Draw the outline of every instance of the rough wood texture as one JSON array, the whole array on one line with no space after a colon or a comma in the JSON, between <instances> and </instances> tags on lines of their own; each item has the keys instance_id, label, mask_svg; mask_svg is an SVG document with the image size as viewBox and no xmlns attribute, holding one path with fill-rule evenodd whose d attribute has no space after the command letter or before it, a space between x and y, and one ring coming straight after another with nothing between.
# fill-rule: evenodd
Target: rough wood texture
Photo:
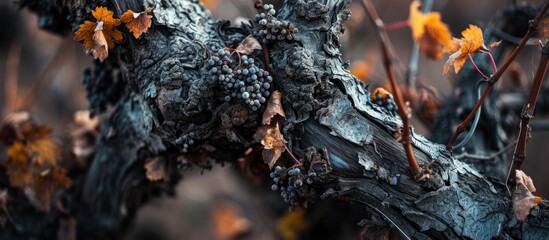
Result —
<instances>
[{"instance_id":1,"label":"rough wood texture","mask_svg":"<svg viewBox=\"0 0 549 240\"><path fill-rule=\"evenodd\" d=\"M346 8L347 0L286 0L276 17L290 21L300 28L293 42L276 42L270 50L276 85L283 94L283 103L287 118L282 128L289 148L301 158L328 162L331 167L322 181L314 184L314 191L322 198L345 197L360 203L372 210L373 218L363 220L363 224L394 226L402 236L416 239L507 239L512 238L541 239L549 234L549 207L543 203L534 209L526 222L518 224L512 215L510 198L499 180L483 176L476 169L453 158L442 146L413 133L413 146L418 162L424 165L434 161L432 177L427 181L418 183L411 179L402 145L397 142L394 133L399 131L400 119L387 111L371 103L368 88L350 74L341 58L339 37L343 30L342 24L351 14ZM114 49L105 63L98 64L85 82L92 106L97 106L96 113L102 112L106 105L112 105L109 119L103 123L103 131L96 147L97 151L84 179L73 191L65 193L70 198L68 215L76 217L78 224L78 239L118 239L123 235L139 206L159 192L170 190L177 181L176 159L179 154L178 138L184 133L195 132L200 145L210 145L216 149L196 164L205 167L210 160L231 161L247 147L253 144L252 135L260 124L260 113L248 113L247 120L237 128L221 124L221 119L231 114L235 107L220 100L221 95L202 67L210 51L225 47L233 47L251 32L249 26L230 27L227 22L213 20L203 6L196 1L148 1L143 6L137 1L107 1L101 2L119 14L129 8L140 10L154 5L154 26L142 40L129 39ZM164 156L173 176L171 183L160 184L146 181L143 166L144 159L152 156ZM50 15L70 15L77 22L86 18L86 2L57 0L51 5ZM7 226L6 236L53 237L55 232L39 232L16 227L26 219L14 217L14 223ZM106 79L120 91L110 92L108 87L99 86ZM52 226L57 226L56 217L39 216ZM24 1L32 10L40 8ZM326 148L327 155L319 154Z\"/></svg>"}]
</instances>

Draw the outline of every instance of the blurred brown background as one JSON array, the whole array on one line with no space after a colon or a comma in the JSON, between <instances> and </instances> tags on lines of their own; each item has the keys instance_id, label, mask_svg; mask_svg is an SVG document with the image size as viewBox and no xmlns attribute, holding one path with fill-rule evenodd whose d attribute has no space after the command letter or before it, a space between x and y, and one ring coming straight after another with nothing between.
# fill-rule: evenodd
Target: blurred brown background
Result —
<instances>
[{"instance_id":1,"label":"blurred brown background","mask_svg":"<svg viewBox=\"0 0 549 240\"><path fill-rule=\"evenodd\" d=\"M185 174L177 189L176 198L164 197L154 200L141 210L131 239L224 239L232 231L242 231L242 239L281 239L280 225L287 208L278 193L270 190L270 183L267 178L262 186L254 186L230 167L215 166L213 171L202 174L196 169ZM18 10L12 1L0 0L0 66L0 106L4 106L6 92L17 92L18 99L23 99L39 78L45 79L45 85L33 96L35 100L30 109L31 114L43 123L53 127L56 136L66 142L69 124L75 111L85 109L88 105L81 82L83 68L91 65L91 57L85 55L81 44L72 40L72 36L60 37L38 29L37 17L26 10ZM352 17L342 38L344 59L353 62L361 60L367 62L372 69L368 79L375 87L383 84L386 78L379 59L378 40L358 3L354 1L351 7ZM343 220L338 218L336 211L344 211L354 206L349 203L333 205L323 203L314 206L307 213L306 220L301 219L289 225L298 228L301 221L306 221L302 237L313 236L311 231L322 232L327 239L357 239L359 228L356 224L365 213L359 211ZM441 12L443 21L448 24L455 37L471 23L483 27L498 10L510 1L504 0L480 1L476 0L462 0L458 1L436 0L433 10ZM544 149L549 149L549 132L533 132L528 147L528 157L523 166L524 171L532 177L538 189L537 194L549 199L549 183L545 180L549 172L549 159L545 159ZM251 0L206 0L207 4L216 18L235 20L242 18L251 18L256 14ZM450 81L455 80L452 75L442 76L443 60L437 62L420 57L420 78L436 87L443 96L450 93ZM374 1L383 20L387 23L407 20L409 0L379 0ZM403 63L407 64L412 44L409 29L404 28L391 31L390 36ZM518 60L530 81L539 56L537 47L527 47L521 54ZM234 224L233 229L220 229L219 224L224 217ZM17 79L17 90L12 87L6 91L5 83L10 79ZM323 223L341 230L323 233ZM414 122L416 129L421 133L428 134L420 123ZM225 216L216 216L216 212L224 212ZM14 65L8 66L9 58ZM537 116L541 120L547 116ZM10 109L1 109L4 113ZM527 1L535 3L540 1Z\"/></svg>"}]
</instances>

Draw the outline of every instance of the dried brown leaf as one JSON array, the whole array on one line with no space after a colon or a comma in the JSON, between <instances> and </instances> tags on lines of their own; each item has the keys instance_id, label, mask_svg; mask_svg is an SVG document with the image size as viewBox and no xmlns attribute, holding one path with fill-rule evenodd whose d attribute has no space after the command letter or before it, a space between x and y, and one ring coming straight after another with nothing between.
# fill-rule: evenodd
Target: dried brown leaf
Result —
<instances>
[{"instance_id":1,"label":"dried brown leaf","mask_svg":"<svg viewBox=\"0 0 549 240\"><path fill-rule=\"evenodd\" d=\"M8 175L11 186L21 188L28 185L32 182L32 169L29 157L24 145L18 142L10 147L7 152L8 160L6 164L6 171Z\"/></svg>"},{"instance_id":2,"label":"dried brown leaf","mask_svg":"<svg viewBox=\"0 0 549 240\"><path fill-rule=\"evenodd\" d=\"M530 192L535 192L536 190L536 189L531 178L524 173L524 172L520 170L516 170L516 183L519 184L519 183L525 185Z\"/></svg>"},{"instance_id":3,"label":"dried brown leaf","mask_svg":"<svg viewBox=\"0 0 549 240\"><path fill-rule=\"evenodd\" d=\"M107 41L103 32L102 29L103 24L98 24L96 29L93 35L93 46L89 51L92 55L94 59L99 59L102 63L108 56L108 50Z\"/></svg>"},{"instance_id":4,"label":"dried brown leaf","mask_svg":"<svg viewBox=\"0 0 549 240\"><path fill-rule=\"evenodd\" d=\"M213 218L215 226L215 231L220 239L237 239L242 237L251 232L252 228L252 223L239 212L235 205L228 202L223 202L216 205L213 210Z\"/></svg>"},{"instance_id":5,"label":"dried brown leaf","mask_svg":"<svg viewBox=\"0 0 549 240\"><path fill-rule=\"evenodd\" d=\"M126 26L136 39L138 38L150 28L152 23L152 16L148 14L154 9L151 6L142 12L136 13L131 10L127 10L119 19L126 24Z\"/></svg>"},{"instance_id":6,"label":"dried brown leaf","mask_svg":"<svg viewBox=\"0 0 549 240\"><path fill-rule=\"evenodd\" d=\"M247 55L251 54L254 50L258 50L262 49L260 44L256 38L255 38L251 35L249 35L239 44L235 51L239 53Z\"/></svg>"},{"instance_id":7,"label":"dried brown leaf","mask_svg":"<svg viewBox=\"0 0 549 240\"><path fill-rule=\"evenodd\" d=\"M31 191L26 191L27 195L31 200L37 209L46 212L50 212L51 199L54 193L58 190L64 188L69 188L71 180L68 178L66 169L59 167L55 167L55 168L47 170L39 174L35 177L33 185Z\"/></svg>"},{"instance_id":8,"label":"dried brown leaf","mask_svg":"<svg viewBox=\"0 0 549 240\"><path fill-rule=\"evenodd\" d=\"M283 109L282 102L282 95L280 91L276 90L272 93L272 94L267 104L266 110L264 111L262 120L262 124L265 125L270 125L273 118L277 115L284 119L286 118L285 113Z\"/></svg>"},{"instance_id":9,"label":"dried brown leaf","mask_svg":"<svg viewBox=\"0 0 549 240\"><path fill-rule=\"evenodd\" d=\"M272 169L281 155L285 150L285 141L283 136L280 131L278 123L272 124L267 126L263 126L259 128L254 135L254 139L261 141L264 148L262 154L264 162L268 164L271 169Z\"/></svg>"},{"instance_id":10,"label":"dried brown leaf","mask_svg":"<svg viewBox=\"0 0 549 240\"><path fill-rule=\"evenodd\" d=\"M541 202L541 198L533 195L528 189L528 187L521 183L517 183L512 198L514 214L518 221L524 221L530 213L530 210L540 202Z\"/></svg>"},{"instance_id":11,"label":"dried brown leaf","mask_svg":"<svg viewBox=\"0 0 549 240\"><path fill-rule=\"evenodd\" d=\"M147 159L147 160L144 166L146 170L146 174L147 178L151 181L165 181L165 182L169 181L170 177L165 165L165 159L160 157L156 157L154 158Z\"/></svg>"}]
</instances>

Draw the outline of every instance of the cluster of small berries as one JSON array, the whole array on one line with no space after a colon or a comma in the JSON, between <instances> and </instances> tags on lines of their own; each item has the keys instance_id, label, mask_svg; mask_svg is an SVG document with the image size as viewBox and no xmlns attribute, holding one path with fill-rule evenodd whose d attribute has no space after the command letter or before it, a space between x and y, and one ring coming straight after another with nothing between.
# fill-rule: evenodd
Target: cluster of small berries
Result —
<instances>
[{"instance_id":1,"label":"cluster of small berries","mask_svg":"<svg viewBox=\"0 0 549 240\"><path fill-rule=\"evenodd\" d=\"M181 145L182 145L182 151L183 153L187 153L189 151L189 147L195 143L196 134L194 132L191 132L184 134L175 141L176 144Z\"/></svg>"},{"instance_id":2,"label":"cluster of small berries","mask_svg":"<svg viewBox=\"0 0 549 240\"><path fill-rule=\"evenodd\" d=\"M266 44L278 41L286 40L290 41L294 39L294 35L293 34L298 32L298 28L296 28L293 24L289 22L284 20L280 21L275 17L276 11L273 5L269 4L266 4L262 6L266 12L258 14L255 17L256 22L259 24L262 29L258 31L258 38L262 44Z\"/></svg>"},{"instance_id":3,"label":"cluster of small berries","mask_svg":"<svg viewBox=\"0 0 549 240\"><path fill-rule=\"evenodd\" d=\"M398 107L395 103L392 94L383 88L376 88L372 94L372 99L375 104L385 108L390 112L394 114L396 114L398 109Z\"/></svg>"},{"instance_id":4,"label":"cluster of small berries","mask_svg":"<svg viewBox=\"0 0 549 240\"><path fill-rule=\"evenodd\" d=\"M253 58L243 54L231 54L229 50L220 49L207 61L206 68L209 73L210 80L217 82L224 92L224 101L229 102L233 102L237 101L245 103L247 107L253 111L258 110L266 101L270 94L270 89L273 79L269 72L261 68Z\"/></svg>"},{"instance_id":5,"label":"cluster of small berries","mask_svg":"<svg viewBox=\"0 0 549 240\"><path fill-rule=\"evenodd\" d=\"M270 188L274 191L280 190L281 195L286 203L289 203L294 206L298 206L304 199L308 199L306 196L310 195L311 193L309 186L317 179L316 174L317 173L311 172L308 174L303 174L303 169L299 167L290 168L289 170L285 167L280 166L276 166L270 174L270 176L274 183Z\"/></svg>"}]
</instances>

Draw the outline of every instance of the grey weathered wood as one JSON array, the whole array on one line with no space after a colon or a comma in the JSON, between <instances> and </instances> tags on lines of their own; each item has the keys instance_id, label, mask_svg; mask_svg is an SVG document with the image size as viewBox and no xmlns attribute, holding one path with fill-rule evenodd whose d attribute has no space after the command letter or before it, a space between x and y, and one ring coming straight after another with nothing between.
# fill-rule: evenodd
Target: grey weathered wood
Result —
<instances>
[{"instance_id":1,"label":"grey weathered wood","mask_svg":"<svg viewBox=\"0 0 549 240\"><path fill-rule=\"evenodd\" d=\"M422 166L434 161L432 177L428 181L417 183L411 179L402 145L398 143L394 134L399 130L400 118L371 103L368 88L350 74L341 58L339 37L343 30L342 24L349 16L345 0L286 0L279 11L278 17L293 22L299 29L294 41L275 43L270 49L276 85L283 94L283 105L288 119L281 128L289 146L299 157L312 156L305 153L326 150L332 170L323 181L314 185L321 198L347 197L371 209L376 218L363 220L363 224L385 224L399 229L403 237L422 239L478 239L507 238L541 239L549 233L549 210L546 204L535 207L531 216L525 223L517 223L512 216L510 198L500 181L481 175L476 169L453 158L442 145L431 142L417 134L412 135L416 158ZM260 123L260 113L249 113L248 121L237 129L220 126L221 118L231 113L232 107L219 100L222 93L218 92L202 67L209 51L225 47L233 47L249 33L249 26L231 27L225 22L212 19L208 11L196 1L147 1L142 5L137 1L108 1L108 6L119 14L129 8L135 10L154 5L154 26L139 40L127 38L126 42L117 46L103 65L122 74L113 78L124 83L123 91L114 99L109 119L103 124L104 130L96 146L97 151L80 189L72 193L71 214L77 217L80 238L121 238L140 205L160 191L170 189L177 181L159 185L147 181L144 175L143 162L147 156L165 156L172 173L176 175L174 167L179 150L176 140L181 134L191 131L197 133L198 141L215 147L216 151L211 153L211 160L230 161L244 149L254 143L251 137ZM82 2L56 1L57 7L64 5L68 7L68 14L80 20L86 17L82 10L87 4ZM93 91L91 96L104 94Z\"/></svg>"}]
</instances>

